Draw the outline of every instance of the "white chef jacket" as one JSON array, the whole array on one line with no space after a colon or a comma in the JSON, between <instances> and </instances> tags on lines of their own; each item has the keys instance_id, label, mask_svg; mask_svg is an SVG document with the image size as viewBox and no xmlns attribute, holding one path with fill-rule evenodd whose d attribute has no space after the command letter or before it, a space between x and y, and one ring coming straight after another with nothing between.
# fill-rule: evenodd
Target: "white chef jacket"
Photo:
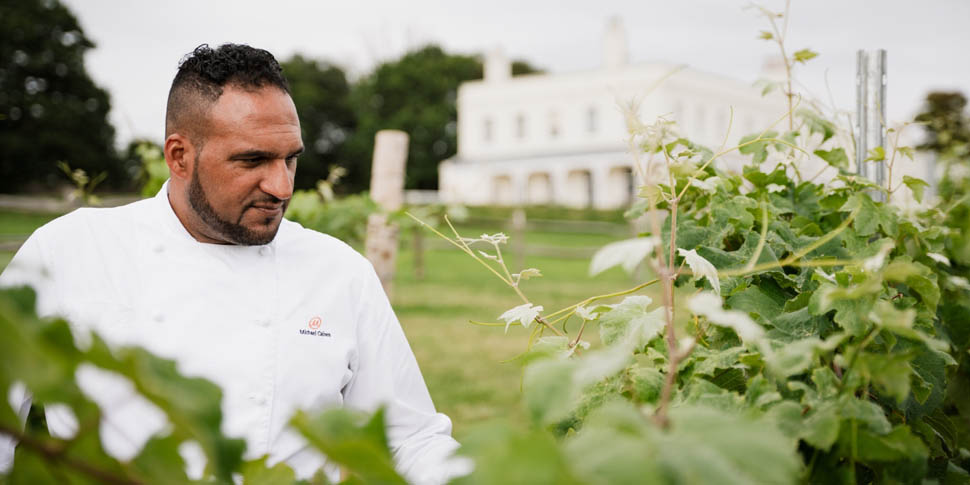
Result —
<instances>
[{"instance_id":1,"label":"white chef jacket","mask_svg":"<svg viewBox=\"0 0 970 485\"><path fill-rule=\"evenodd\" d=\"M38 314L67 316L78 336L93 328L111 345L137 345L176 362L180 373L207 378L223 388L223 433L246 439L248 459L268 454L270 464L285 460L301 478L310 476L325 463L287 423L297 409L314 410L341 405L369 412L385 404L389 441L398 469L413 483L438 483L455 474L457 462L447 459L458 446L450 436L451 422L445 415L436 413L415 359L371 264L357 252L339 240L283 219L274 241L260 247L199 243L185 229L170 206L165 185L156 197L115 208L82 208L40 227L25 243L0 277L0 286L31 285L38 290ZM147 400L137 396L125 378L87 366L77 376L82 389L103 408L102 438L106 451L123 459L133 457L151 435L165 428L167 418ZM72 414L48 406L48 424L54 436L70 436L77 430ZM0 470L8 469L14 456L10 442L0 444ZM185 448L189 469L201 474L205 459Z\"/></svg>"}]
</instances>

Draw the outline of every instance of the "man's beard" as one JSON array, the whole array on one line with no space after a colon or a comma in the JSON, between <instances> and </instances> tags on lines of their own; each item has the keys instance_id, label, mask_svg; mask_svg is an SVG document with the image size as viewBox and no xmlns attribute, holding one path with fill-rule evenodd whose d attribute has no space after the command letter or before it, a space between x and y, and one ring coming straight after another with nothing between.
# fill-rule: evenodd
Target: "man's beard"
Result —
<instances>
[{"instance_id":1,"label":"man's beard","mask_svg":"<svg viewBox=\"0 0 970 485\"><path fill-rule=\"evenodd\" d=\"M189 188L189 202L192 209L208 227L230 242L240 245L264 245L272 241L279 229L279 225L272 229L264 232L253 231L239 223L235 223L223 218L215 212L208 200L199 178L199 165L197 158ZM254 204L261 201L254 201L243 208L240 217L241 222L243 212ZM286 211L289 200L283 200L282 212ZM272 203L279 200L272 198Z\"/></svg>"}]
</instances>

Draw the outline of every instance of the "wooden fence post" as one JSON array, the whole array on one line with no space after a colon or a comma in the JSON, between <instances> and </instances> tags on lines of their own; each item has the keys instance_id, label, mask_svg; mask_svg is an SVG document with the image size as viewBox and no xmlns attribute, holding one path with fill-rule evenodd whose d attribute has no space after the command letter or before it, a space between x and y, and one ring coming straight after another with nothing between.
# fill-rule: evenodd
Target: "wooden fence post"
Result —
<instances>
[{"instance_id":1,"label":"wooden fence post","mask_svg":"<svg viewBox=\"0 0 970 485\"><path fill-rule=\"evenodd\" d=\"M404 178L409 139L407 133L396 130L380 130L375 136L370 195L380 208L380 212L371 214L368 218L365 245L365 255L374 267L389 298L392 294L398 239L398 224L389 222L387 214L401 208L403 204Z\"/></svg>"},{"instance_id":2,"label":"wooden fence post","mask_svg":"<svg viewBox=\"0 0 970 485\"><path fill-rule=\"evenodd\" d=\"M518 206L512 213L510 224L511 230L511 243L515 257L515 263L519 270L525 268L525 260L526 244L524 239L527 225L526 214L525 210Z\"/></svg>"}]
</instances>

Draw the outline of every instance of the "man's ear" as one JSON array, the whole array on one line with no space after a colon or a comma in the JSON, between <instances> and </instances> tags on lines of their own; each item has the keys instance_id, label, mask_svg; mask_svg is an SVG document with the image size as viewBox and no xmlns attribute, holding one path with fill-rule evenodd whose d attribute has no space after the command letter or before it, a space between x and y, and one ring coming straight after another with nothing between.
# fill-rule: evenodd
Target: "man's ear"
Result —
<instances>
[{"instance_id":1,"label":"man's ear","mask_svg":"<svg viewBox=\"0 0 970 485\"><path fill-rule=\"evenodd\" d=\"M173 133L166 138L164 146L164 154L171 176L179 179L188 180L191 176L193 168L193 161L195 157L195 147L187 137L178 133Z\"/></svg>"}]
</instances>

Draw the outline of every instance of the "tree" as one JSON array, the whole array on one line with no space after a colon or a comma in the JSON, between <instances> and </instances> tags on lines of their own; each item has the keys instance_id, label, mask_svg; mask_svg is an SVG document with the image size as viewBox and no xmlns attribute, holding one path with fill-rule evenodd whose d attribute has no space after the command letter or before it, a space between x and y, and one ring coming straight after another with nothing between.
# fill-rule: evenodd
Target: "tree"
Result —
<instances>
[{"instance_id":1,"label":"tree","mask_svg":"<svg viewBox=\"0 0 970 485\"><path fill-rule=\"evenodd\" d=\"M290 84L292 98L299 114L305 151L300 157L295 183L297 189L312 189L318 180L327 178L330 167L344 162L345 153L344 146L356 127L356 116L348 101L350 86L342 69L334 65L305 58L296 54L293 58L282 63L283 70Z\"/></svg>"},{"instance_id":2,"label":"tree","mask_svg":"<svg viewBox=\"0 0 970 485\"><path fill-rule=\"evenodd\" d=\"M924 141L918 148L935 152L939 154L945 154L950 151L961 146L966 147L970 144L970 119L965 112L967 104L967 99L961 92L930 92L926 98L923 112L916 116L916 121L925 123L926 137Z\"/></svg>"},{"instance_id":3,"label":"tree","mask_svg":"<svg viewBox=\"0 0 970 485\"><path fill-rule=\"evenodd\" d=\"M463 82L482 78L482 61L476 56L446 54L439 46L430 45L405 54L401 59L381 64L369 75L361 79L354 87L351 97L354 108L357 112L358 128L348 147L352 155L347 182L355 189L365 188L369 185L371 157L376 131L383 129L398 129L409 133L410 141L405 185L410 189L437 189L437 166L439 162L454 155L457 149L456 129L457 119L456 103L458 86ZM527 62L517 61L512 65L514 74L537 72Z\"/></svg>"},{"instance_id":4,"label":"tree","mask_svg":"<svg viewBox=\"0 0 970 485\"><path fill-rule=\"evenodd\" d=\"M92 177L104 171L108 174L107 184L118 186L128 178L114 149L115 132L107 118L110 107L109 94L92 81L84 67L84 53L95 46L84 34L73 14L56 0L23 0L0 3L0 193L52 187L67 181L56 163L62 160L75 169L83 169Z\"/></svg>"}]
</instances>

